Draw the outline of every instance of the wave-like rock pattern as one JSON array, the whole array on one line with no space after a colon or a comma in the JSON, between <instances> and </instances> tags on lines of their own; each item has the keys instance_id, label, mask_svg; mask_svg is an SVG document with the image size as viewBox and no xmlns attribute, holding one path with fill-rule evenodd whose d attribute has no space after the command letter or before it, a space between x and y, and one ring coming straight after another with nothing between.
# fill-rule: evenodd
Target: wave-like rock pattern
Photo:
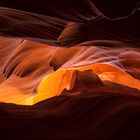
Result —
<instances>
[{"instance_id":1,"label":"wave-like rock pattern","mask_svg":"<svg viewBox=\"0 0 140 140\"><path fill-rule=\"evenodd\" d=\"M105 2L101 1L85 0L78 1L74 0L45 0L35 1L31 0L25 1L16 1L10 2L7 0L1 0L0 3L0 103L0 139L79 139L90 139L101 140L112 139L116 140L120 139L124 140L129 139L139 140L140 136L139 132L140 128L140 70L139 62L140 52L140 40L139 23L140 15L140 3L138 0L128 1L123 1L117 0L112 2L108 0Z\"/></svg>"}]
</instances>

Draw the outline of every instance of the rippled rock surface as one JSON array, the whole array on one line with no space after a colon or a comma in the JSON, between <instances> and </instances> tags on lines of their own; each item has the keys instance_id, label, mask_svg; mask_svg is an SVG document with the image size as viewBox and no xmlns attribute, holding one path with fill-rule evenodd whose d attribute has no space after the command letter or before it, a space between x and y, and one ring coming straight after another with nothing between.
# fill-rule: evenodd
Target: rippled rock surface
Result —
<instances>
[{"instance_id":1,"label":"rippled rock surface","mask_svg":"<svg viewBox=\"0 0 140 140\"><path fill-rule=\"evenodd\" d=\"M106 140L110 139L117 140L139 140L140 136L139 132L140 128L140 53L140 2L137 0L128 1L126 0L122 1L118 0L112 1L108 0L104 1L98 0L42 0L38 1L30 0L26 1L6 0L1 0L0 3L0 131L0 139L60 139L83 139Z\"/></svg>"}]
</instances>

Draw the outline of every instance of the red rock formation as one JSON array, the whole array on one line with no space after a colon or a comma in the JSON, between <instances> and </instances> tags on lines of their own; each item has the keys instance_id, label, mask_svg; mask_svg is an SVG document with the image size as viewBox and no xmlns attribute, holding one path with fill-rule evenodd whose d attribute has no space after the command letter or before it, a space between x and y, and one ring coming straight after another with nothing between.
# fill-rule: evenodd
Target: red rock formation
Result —
<instances>
[{"instance_id":1,"label":"red rock formation","mask_svg":"<svg viewBox=\"0 0 140 140\"><path fill-rule=\"evenodd\" d=\"M88 139L103 140L110 139L116 140L120 139L125 140L139 140L140 136L139 132L140 128L140 61L139 59L140 55L140 35L139 28L140 22L139 5L139 1L123 1L117 0L112 2L108 0L106 2L89 0L58 0L22 1L9 2L8 0L1 0L0 5L0 95L0 139L77 139Z\"/></svg>"}]
</instances>

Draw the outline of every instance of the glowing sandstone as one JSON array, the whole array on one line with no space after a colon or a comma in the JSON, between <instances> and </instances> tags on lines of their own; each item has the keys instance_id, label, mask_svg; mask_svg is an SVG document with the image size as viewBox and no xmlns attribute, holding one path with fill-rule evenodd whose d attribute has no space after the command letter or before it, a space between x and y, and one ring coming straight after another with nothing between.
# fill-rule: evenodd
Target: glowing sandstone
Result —
<instances>
[{"instance_id":1,"label":"glowing sandstone","mask_svg":"<svg viewBox=\"0 0 140 140\"><path fill-rule=\"evenodd\" d=\"M86 66L72 68L66 69L61 69L51 74L46 76L41 82L38 87L38 94L27 99L24 104L27 105L32 105L48 98L60 95L63 90L65 89L69 90L73 87L70 85L77 84L75 83L74 82L74 75L73 75L75 70L84 71L89 70L93 70L100 78L103 82L105 81L109 81L120 84L130 87L139 89L140 91L140 81L135 79L131 76L129 75L125 72L116 68L113 66L106 64L94 64ZM15 101L15 103L21 104L19 103Z\"/></svg>"},{"instance_id":2,"label":"glowing sandstone","mask_svg":"<svg viewBox=\"0 0 140 140\"><path fill-rule=\"evenodd\" d=\"M0 61L1 69L0 74L1 78L0 89L0 102L11 103L22 105L32 105L52 97L61 95L65 89L71 91L76 84L75 80L77 76L75 71L83 72L88 70L92 70L95 75L104 83L104 85L108 86L108 81L126 86L140 90L140 76L139 65L137 65L140 61L139 59L140 55L140 49L136 48L124 47L124 48L120 46L127 46L126 44L118 42L108 42L116 47L112 48L101 46L96 46L96 42L94 46L76 46L69 48L58 47L50 46L45 44L32 41L18 39L0 38L1 44L0 48L1 50L1 57ZM93 81L93 88L96 88L97 84L95 87Z\"/></svg>"}]
</instances>

